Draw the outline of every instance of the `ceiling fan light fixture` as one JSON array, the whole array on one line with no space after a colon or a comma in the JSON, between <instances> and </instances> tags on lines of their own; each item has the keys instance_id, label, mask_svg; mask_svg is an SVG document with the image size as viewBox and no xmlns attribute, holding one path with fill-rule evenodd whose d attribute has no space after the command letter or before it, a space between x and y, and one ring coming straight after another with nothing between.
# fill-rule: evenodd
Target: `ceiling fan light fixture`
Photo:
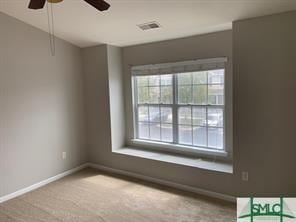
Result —
<instances>
[{"instance_id":1,"label":"ceiling fan light fixture","mask_svg":"<svg viewBox=\"0 0 296 222\"><path fill-rule=\"evenodd\" d=\"M64 0L46 0L50 3L59 3L63 1Z\"/></svg>"}]
</instances>

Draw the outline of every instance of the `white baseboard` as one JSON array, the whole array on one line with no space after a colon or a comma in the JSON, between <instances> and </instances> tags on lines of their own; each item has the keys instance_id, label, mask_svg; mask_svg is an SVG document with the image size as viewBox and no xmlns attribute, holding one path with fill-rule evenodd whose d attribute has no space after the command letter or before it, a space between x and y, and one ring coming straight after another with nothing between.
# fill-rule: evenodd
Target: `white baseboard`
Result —
<instances>
[{"instance_id":1,"label":"white baseboard","mask_svg":"<svg viewBox=\"0 0 296 222\"><path fill-rule=\"evenodd\" d=\"M64 177L74 173L87 167L89 167L100 170L104 171L123 175L136 178L154 183L159 184L178 189L195 193L223 200L231 202L236 202L236 198L232 196L223 194L202 189L194 187L173 182L168 181L147 176L140 174L122 170L112 168L101 165L90 163L86 163L70 170L64 172L55 176L42 181L25 188L17 191L13 193L0 197L0 203L2 203L9 200L39 188Z\"/></svg>"},{"instance_id":2,"label":"white baseboard","mask_svg":"<svg viewBox=\"0 0 296 222\"><path fill-rule=\"evenodd\" d=\"M109 172L123 175L132 177L151 182L163 185L181 190L188 191L194 193L203 195L223 200L235 203L236 202L236 198L232 196L219 193L206 190L190 186L177 183L164 180L151 177L123 170L116 169L97 164L89 163L88 166L96 169Z\"/></svg>"},{"instance_id":3,"label":"white baseboard","mask_svg":"<svg viewBox=\"0 0 296 222\"><path fill-rule=\"evenodd\" d=\"M0 203L2 203L9 200L24 194L39 188L64 177L74 173L80 170L89 166L89 164L84 164L77 167L52 177L37 183L23 189L17 191L13 193L0 197Z\"/></svg>"}]
</instances>

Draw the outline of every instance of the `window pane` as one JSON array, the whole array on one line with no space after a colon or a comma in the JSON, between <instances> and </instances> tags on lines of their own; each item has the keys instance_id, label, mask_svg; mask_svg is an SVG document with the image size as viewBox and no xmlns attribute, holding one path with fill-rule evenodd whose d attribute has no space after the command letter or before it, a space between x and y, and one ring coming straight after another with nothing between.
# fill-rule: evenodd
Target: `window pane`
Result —
<instances>
[{"instance_id":1,"label":"window pane","mask_svg":"<svg viewBox=\"0 0 296 222\"><path fill-rule=\"evenodd\" d=\"M191 113L191 107L180 107L178 111L178 124L180 124L191 125L192 124Z\"/></svg>"},{"instance_id":2,"label":"window pane","mask_svg":"<svg viewBox=\"0 0 296 222\"><path fill-rule=\"evenodd\" d=\"M150 139L152 140L156 140L160 141L160 124L158 123L150 123Z\"/></svg>"},{"instance_id":3,"label":"window pane","mask_svg":"<svg viewBox=\"0 0 296 222\"><path fill-rule=\"evenodd\" d=\"M179 125L179 143L181 144L192 145L192 126L189 126Z\"/></svg>"},{"instance_id":4,"label":"window pane","mask_svg":"<svg viewBox=\"0 0 296 222\"><path fill-rule=\"evenodd\" d=\"M173 133L172 124L162 124L161 127L161 141L166 142L173 142Z\"/></svg>"},{"instance_id":5,"label":"window pane","mask_svg":"<svg viewBox=\"0 0 296 222\"><path fill-rule=\"evenodd\" d=\"M161 75L161 85L172 85L172 79L173 75Z\"/></svg>"},{"instance_id":6,"label":"window pane","mask_svg":"<svg viewBox=\"0 0 296 222\"><path fill-rule=\"evenodd\" d=\"M184 73L182 74L178 74L177 77L178 81L178 85L189 85L187 84L191 85L192 83L192 74L190 73Z\"/></svg>"},{"instance_id":7,"label":"window pane","mask_svg":"<svg viewBox=\"0 0 296 222\"><path fill-rule=\"evenodd\" d=\"M195 126L193 128L193 145L197 146L201 146L206 147L207 145L207 129L205 127L201 127Z\"/></svg>"},{"instance_id":8,"label":"window pane","mask_svg":"<svg viewBox=\"0 0 296 222\"><path fill-rule=\"evenodd\" d=\"M145 123L139 122L138 125L138 135L139 133L138 137L141 139L149 139L149 125Z\"/></svg>"},{"instance_id":9,"label":"window pane","mask_svg":"<svg viewBox=\"0 0 296 222\"><path fill-rule=\"evenodd\" d=\"M193 125L206 126L206 108L198 107L193 107L193 112L192 116L193 120Z\"/></svg>"},{"instance_id":10,"label":"window pane","mask_svg":"<svg viewBox=\"0 0 296 222\"><path fill-rule=\"evenodd\" d=\"M149 106L149 121L152 122L160 122L160 111L158 106Z\"/></svg>"},{"instance_id":11,"label":"window pane","mask_svg":"<svg viewBox=\"0 0 296 222\"><path fill-rule=\"evenodd\" d=\"M149 102L148 87L138 87L138 103L143 104L143 103L147 103Z\"/></svg>"},{"instance_id":12,"label":"window pane","mask_svg":"<svg viewBox=\"0 0 296 222\"><path fill-rule=\"evenodd\" d=\"M143 139L173 143L176 139L179 144L200 147L207 147L217 149L224 149L224 110L223 106L225 102L224 85L225 69L212 70L175 74L140 76L136 77L136 94L138 105L137 116L138 138ZM173 104L175 99L174 91L177 95L177 104L181 104L177 110L178 125L176 125L178 132L178 138L174 138L173 111ZM176 77L177 85L173 85ZM215 106L207 106L209 105L217 105Z\"/></svg>"},{"instance_id":13,"label":"window pane","mask_svg":"<svg viewBox=\"0 0 296 222\"><path fill-rule=\"evenodd\" d=\"M178 86L178 104L188 104L192 102L192 90L191 92L192 87L190 86Z\"/></svg>"},{"instance_id":14,"label":"window pane","mask_svg":"<svg viewBox=\"0 0 296 222\"><path fill-rule=\"evenodd\" d=\"M140 106L138 109L138 121L144 122L148 122L148 106Z\"/></svg>"},{"instance_id":15,"label":"window pane","mask_svg":"<svg viewBox=\"0 0 296 222\"><path fill-rule=\"evenodd\" d=\"M217 108L208 108L208 126L217 127L223 127L223 109Z\"/></svg>"},{"instance_id":16,"label":"window pane","mask_svg":"<svg viewBox=\"0 0 296 222\"><path fill-rule=\"evenodd\" d=\"M193 88L193 103L196 104L203 105L207 104L207 86L205 85L194 85Z\"/></svg>"},{"instance_id":17,"label":"window pane","mask_svg":"<svg viewBox=\"0 0 296 222\"><path fill-rule=\"evenodd\" d=\"M223 129L221 128L208 128L208 146L213 148L222 149L223 149Z\"/></svg>"},{"instance_id":18,"label":"window pane","mask_svg":"<svg viewBox=\"0 0 296 222\"><path fill-rule=\"evenodd\" d=\"M208 85L208 103L214 105L223 105L224 103L224 86L222 85Z\"/></svg>"},{"instance_id":19,"label":"window pane","mask_svg":"<svg viewBox=\"0 0 296 222\"><path fill-rule=\"evenodd\" d=\"M207 84L207 72L205 71L199 71L201 72L196 72L192 73L193 77L193 84Z\"/></svg>"},{"instance_id":20,"label":"window pane","mask_svg":"<svg viewBox=\"0 0 296 222\"><path fill-rule=\"evenodd\" d=\"M159 86L155 87L149 87L149 102L155 104L159 104L160 92Z\"/></svg>"},{"instance_id":21,"label":"window pane","mask_svg":"<svg viewBox=\"0 0 296 222\"><path fill-rule=\"evenodd\" d=\"M208 80L209 84L224 84L224 69L219 69L221 70L214 70L208 71Z\"/></svg>"},{"instance_id":22,"label":"window pane","mask_svg":"<svg viewBox=\"0 0 296 222\"><path fill-rule=\"evenodd\" d=\"M140 76L136 77L137 79L137 85L140 86L148 86L148 81L149 77L145 76Z\"/></svg>"},{"instance_id":23,"label":"window pane","mask_svg":"<svg viewBox=\"0 0 296 222\"><path fill-rule=\"evenodd\" d=\"M172 104L173 102L173 95L172 86L161 86L161 103L168 104Z\"/></svg>"},{"instance_id":24,"label":"window pane","mask_svg":"<svg viewBox=\"0 0 296 222\"><path fill-rule=\"evenodd\" d=\"M172 112L172 108L170 107L161 107L161 122L164 123L172 123L172 119L173 117Z\"/></svg>"},{"instance_id":25,"label":"window pane","mask_svg":"<svg viewBox=\"0 0 296 222\"><path fill-rule=\"evenodd\" d=\"M149 76L149 86L159 86L160 82L160 76L158 75L152 75L154 76Z\"/></svg>"}]
</instances>

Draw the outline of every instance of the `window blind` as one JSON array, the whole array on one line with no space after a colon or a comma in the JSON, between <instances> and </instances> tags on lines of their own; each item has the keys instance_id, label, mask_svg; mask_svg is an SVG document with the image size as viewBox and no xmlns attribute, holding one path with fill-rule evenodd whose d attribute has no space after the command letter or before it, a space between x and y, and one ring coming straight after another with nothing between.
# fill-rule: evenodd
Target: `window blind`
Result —
<instances>
[{"instance_id":1,"label":"window blind","mask_svg":"<svg viewBox=\"0 0 296 222\"><path fill-rule=\"evenodd\" d=\"M169 63L155 64L138 66L134 66L131 68L132 74L132 75L136 76L143 75L158 75L171 74L180 73L191 72L209 70L221 69L225 68L225 63L227 62L227 58L225 57L221 57L219 58L203 59L187 61L177 62L173 63Z\"/></svg>"}]
</instances>

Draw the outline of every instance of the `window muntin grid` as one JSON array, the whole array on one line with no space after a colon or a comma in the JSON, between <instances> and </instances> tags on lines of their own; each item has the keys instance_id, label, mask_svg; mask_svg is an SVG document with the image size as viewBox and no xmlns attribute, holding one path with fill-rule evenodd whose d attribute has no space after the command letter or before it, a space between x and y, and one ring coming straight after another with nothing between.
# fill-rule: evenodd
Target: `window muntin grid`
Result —
<instances>
[{"instance_id":1,"label":"window muntin grid","mask_svg":"<svg viewBox=\"0 0 296 222\"><path fill-rule=\"evenodd\" d=\"M225 69L214 70L175 74L142 76L135 76L135 94L136 102L135 106L136 122L136 130L135 134L137 139L151 140L184 145L194 148L202 147L221 150L225 150L225 132L224 77ZM145 110L146 115L142 114Z\"/></svg>"}]
</instances>

